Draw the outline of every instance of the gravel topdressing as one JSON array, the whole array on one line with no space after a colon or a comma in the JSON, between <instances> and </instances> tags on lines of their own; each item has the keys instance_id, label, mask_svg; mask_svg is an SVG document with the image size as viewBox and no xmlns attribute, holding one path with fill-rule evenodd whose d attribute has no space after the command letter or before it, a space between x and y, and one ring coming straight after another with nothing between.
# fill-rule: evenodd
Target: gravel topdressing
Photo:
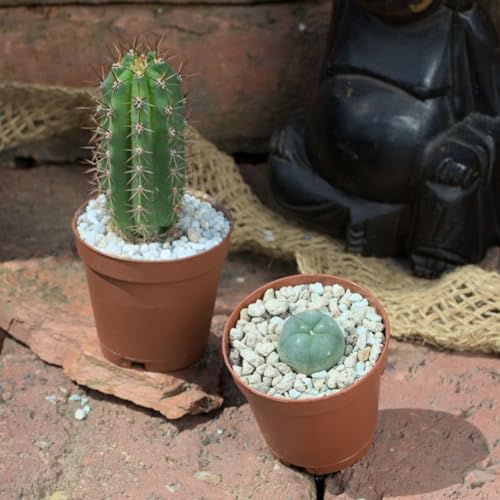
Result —
<instances>
[{"instance_id":1,"label":"gravel topdressing","mask_svg":"<svg viewBox=\"0 0 500 500\"><path fill-rule=\"evenodd\" d=\"M222 242L230 230L230 223L223 213L217 210L209 203L187 193L183 197L179 219L172 232L176 237L161 242L145 243L133 243L127 242L115 232L111 222L111 215L106 206L106 199L104 194L89 202L77 221L77 230L83 241L101 252L115 256L135 260L173 260L192 256L210 249Z\"/></svg>"},{"instance_id":2,"label":"gravel topdressing","mask_svg":"<svg viewBox=\"0 0 500 500\"><path fill-rule=\"evenodd\" d=\"M230 346L229 359L236 374L248 385L254 389L270 396L293 399L303 399L327 396L347 387L365 375L374 366L382 351L385 342L384 327L382 318L363 296L339 285L325 286L320 283L314 283L267 290L262 298L242 309L235 327L230 330ZM345 338L346 345L344 354L337 364L330 369L314 373L309 376L295 372L290 366L280 360L277 349L278 339L286 318L307 310L319 311L331 316L339 325Z\"/></svg>"}]
</instances>

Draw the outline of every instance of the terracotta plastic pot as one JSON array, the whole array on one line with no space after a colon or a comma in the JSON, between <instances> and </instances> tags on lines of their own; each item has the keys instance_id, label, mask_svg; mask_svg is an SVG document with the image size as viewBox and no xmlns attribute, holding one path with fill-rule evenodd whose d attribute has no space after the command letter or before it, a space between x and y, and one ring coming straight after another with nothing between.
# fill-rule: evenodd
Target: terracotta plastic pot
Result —
<instances>
[{"instance_id":1,"label":"terracotta plastic pot","mask_svg":"<svg viewBox=\"0 0 500 500\"><path fill-rule=\"evenodd\" d=\"M380 378L386 363L390 332L387 316L379 301L367 290L356 284L344 279L328 275L295 275L276 280L261 287L244 299L235 309L227 321L223 335L222 348L224 360L236 384L248 401L261 431L269 447L276 457L288 464L302 467L315 474L325 474L337 471L353 464L365 454L372 443L377 425ZM233 370L228 358L229 350L229 333L239 318L241 309L263 297L265 291L270 288L278 289L282 287L319 282L325 285L338 284L353 291L362 294L384 319L386 341L381 354L375 365L367 374L350 386L326 397L302 400L295 400L272 397L259 392L246 385Z\"/></svg>"},{"instance_id":2,"label":"terracotta plastic pot","mask_svg":"<svg viewBox=\"0 0 500 500\"><path fill-rule=\"evenodd\" d=\"M202 356L207 344L221 269L229 249L232 221L228 213L208 196L196 195L210 202L231 221L231 230L221 243L209 250L191 257L167 261L136 261L103 254L83 241L76 230L76 222L87 201L78 209L72 219L72 228L78 253L85 265L91 302L102 353L110 361L121 366L129 366L133 363L140 363L149 371L167 372L184 368L196 362Z\"/></svg>"}]
</instances>

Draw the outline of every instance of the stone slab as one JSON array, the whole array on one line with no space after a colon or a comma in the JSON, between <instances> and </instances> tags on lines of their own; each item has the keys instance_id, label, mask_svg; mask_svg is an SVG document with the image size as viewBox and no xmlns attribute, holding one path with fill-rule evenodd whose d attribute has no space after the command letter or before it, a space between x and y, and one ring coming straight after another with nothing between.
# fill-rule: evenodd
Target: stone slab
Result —
<instances>
[{"instance_id":1,"label":"stone slab","mask_svg":"<svg viewBox=\"0 0 500 500\"><path fill-rule=\"evenodd\" d=\"M63 367L66 374L79 384L135 403L141 406L154 409L170 419L176 419L185 415L210 412L220 407L223 400L218 393L219 374L222 364L218 337L221 333L225 317L214 317L213 332L205 356L193 367L170 374L149 373L139 369L131 369L118 367L105 360L100 351L86 288L85 275L81 263L71 258L47 258L0 263L0 327L10 335L28 346L39 357L48 363Z\"/></svg>"}]
</instances>

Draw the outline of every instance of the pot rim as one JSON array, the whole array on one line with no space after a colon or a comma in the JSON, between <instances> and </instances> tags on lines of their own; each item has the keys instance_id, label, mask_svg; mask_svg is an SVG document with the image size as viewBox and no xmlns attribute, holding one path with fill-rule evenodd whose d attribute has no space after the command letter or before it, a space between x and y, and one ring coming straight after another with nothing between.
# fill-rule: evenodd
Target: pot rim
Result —
<instances>
[{"instance_id":1,"label":"pot rim","mask_svg":"<svg viewBox=\"0 0 500 500\"><path fill-rule=\"evenodd\" d=\"M211 196L204 192L193 189L186 189L185 192L193 195L200 199L209 203L217 210L223 213L225 217L229 220L230 226L228 232L218 244L206 250L197 253L191 256L174 259L146 260L141 260L126 258L103 252L96 248L90 245L82 239L77 229L76 222L84 208L93 198L88 198L77 208L72 217L71 222L71 229L74 237L86 248L106 258L122 262L146 266L156 265L164 263L171 264L181 262L188 262L216 249L222 245L231 235L234 228L234 220L229 209L217 201Z\"/></svg>"},{"instance_id":2,"label":"pot rim","mask_svg":"<svg viewBox=\"0 0 500 500\"><path fill-rule=\"evenodd\" d=\"M240 384L254 396L280 404L285 405L293 404L297 406L329 401L349 394L366 381L368 377L376 376L376 372L383 369L387 356L390 339L390 327L388 318L385 310L377 297L366 288L348 279L329 274L295 274L276 279L261 286L245 296L234 308L225 325L222 337L222 352L225 365L235 382ZM230 342L229 335L230 329L234 327L242 309L256 300L261 299L267 289L286 286L297 286L287 284L299 277L303 279L303 284L318 282L323 283L322 279L326 278L341 281L346 285L352 285L366 295L364 298L370 297L369 304L376 307L378 313L382 316L384 327L385 343L377 361L370 371L352 384L327 396L297 400L284 398L279 398L265 394L254 389L242 380L240 376L236 374L229 360L228 353ZM257 297L249 303L250 296Z\"/></svg>"}]
</instances>

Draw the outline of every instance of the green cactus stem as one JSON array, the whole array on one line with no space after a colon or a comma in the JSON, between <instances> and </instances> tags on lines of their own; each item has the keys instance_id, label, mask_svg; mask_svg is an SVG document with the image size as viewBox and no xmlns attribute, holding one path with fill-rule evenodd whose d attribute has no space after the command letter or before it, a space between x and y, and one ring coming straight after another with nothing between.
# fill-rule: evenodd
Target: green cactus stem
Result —
<instances>
[{"instance_id":1,"label":"green cactus stem","mask_svg":"<svg viewBox=\"0 0 500 500\"><path fill-rule=\"evenodd\" d=\"M280 359L298 372L308 375L320 371L329 369L339 361L345 350L345 342L343 334L337 323L329 315L316 311L305 311L289 318L285 322L278 340L278 352Z\"/></svg>"},{"instance_id":2,"label":"green cactus stem","mask_svg":"<svg viewBox=\"0 0 500 500\"><path fill-rule=\"evenodd\" d=\"M98 106L99 123L96 134L95 162L99 190L106 195L107 203L112 215L112 222L118 232L128 240L141 240L150 241L167 232L176 222L185 184L185 165L184 142L185 121L184 116L184 100L181 88L182 79L154 49L144 54L132 48L115 63L101 84L102 98Z\"/></svg>"}]
</instances>

